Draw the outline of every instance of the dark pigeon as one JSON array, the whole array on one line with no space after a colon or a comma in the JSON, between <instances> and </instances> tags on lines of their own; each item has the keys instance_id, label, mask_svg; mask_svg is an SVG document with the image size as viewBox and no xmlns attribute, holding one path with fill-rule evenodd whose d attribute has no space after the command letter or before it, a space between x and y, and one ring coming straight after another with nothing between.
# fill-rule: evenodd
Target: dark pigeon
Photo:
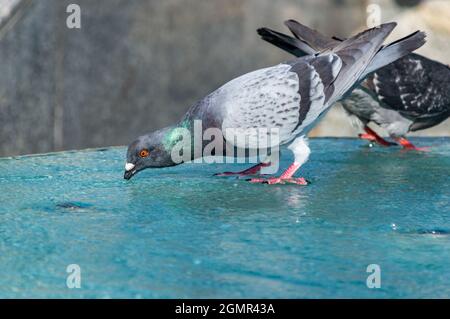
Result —
<instances>
[{"instance_id":1,"label":"dark pigeon","mask_svg":"<svg viewBox=\"0 0 450 319\"><path fill-rule=\"evenodd\" d=\"M147 168L166 167L181 164L173 159L172 152L179 141L184 139L180 132L187 130L195 135L195 120L200 121L203 132L210 128L218 128L222 131L229 129L264 129L278 128L278 145L289 144L289 148L294 154L295 161L280 177L265 179L252 179L251 182L265 182L271 184L284 183L307 184L304 178L292 178L298 168L307 161L310 151L305 136L332 105L346 94L365 73L367 68L372 69L372 62L376 61L382 66L384 52L380 50L383 42L395 27L396 23L390 23L363 32L338 44L329 50L295 59L289 62L251 72L229 82L207 96L190 108L185 116L177 124L140 137L128 147L124 178L129 179L138 172ZM400 45L395 58L400 58L422 45L423 41L417 41L414 47ZM251 146L239 144L223 135L224 142L238 148L248 150ZM254 174L271 161L269 160L239 174ZM199 155L195 150L191 150L189 161L203 156L201 151ZM225 149L219 151L214 155L225 155ZM391 55L386 60L390 63Z\"/></svg>"},{"instance_id":2,"label":"dark pigeon","mask_svg":"<svg viewBox=\"0 0 450 319\"><path fill-rule=\"evenodd\" d=\"M447 119L450 115L450 69L447 65L434 61L415 53L412 53L384 67L373 70L367 69L370 73L352 95L341 102L345 110L351 115L357 119L357 123L366 130L366 134L361 134L360 136L385 146L396 145L381 138L378 134L368 127L369 122L373 122L387 130L390 136L407 149L418 149L404 137L408 132L420 130L435 126ZM266 28L257 31L263 39L297 56L309 54L313 51L317 52L331 48L344 41L335 37L330 39L311 29L293 20L289 20L285 23L296 38L291 37ZM394 56L400 42L396 42L383 48L382 51L388 51L387 56ZM414 33L402 41L423 36L421 33ZM378 68L377 60L371 64ZM380 60L380 64L385 62Z\"/></svg>"}]
</instances>

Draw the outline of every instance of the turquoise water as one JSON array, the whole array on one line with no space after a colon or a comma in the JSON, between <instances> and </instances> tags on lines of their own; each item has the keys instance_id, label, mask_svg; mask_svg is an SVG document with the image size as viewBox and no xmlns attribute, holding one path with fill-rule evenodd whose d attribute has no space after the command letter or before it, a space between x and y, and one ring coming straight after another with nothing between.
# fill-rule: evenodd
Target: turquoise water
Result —
<instances>
[{"instance_id":1,"label":"turquoise water","mask_svg":"<svg viewBox=\"0 0 450 319\"><path fill-rule=\"evenodd\" d=\"M404 152L397 148L368 148L365 142L349 139L311 139L312 155L301 174L313 182L310 186L284 185L253 185L241 179L212 177L217 172L242 169L248 165L194 164L142 172L130 181L123 180L124 148L117 148L0 159L0 297L113 298L307 298L330 297L396 298L411 297L450 298L450 139L412 139L420 146L433 146L428 153ZM381 289L369 289L366 285L368 264L378 264L381 268ZM81 269L81 289L69 289L66 285L68 264L78 264ZM284 151L283 167L288 165L289 153Z\"/></svg>"}]
</instances>

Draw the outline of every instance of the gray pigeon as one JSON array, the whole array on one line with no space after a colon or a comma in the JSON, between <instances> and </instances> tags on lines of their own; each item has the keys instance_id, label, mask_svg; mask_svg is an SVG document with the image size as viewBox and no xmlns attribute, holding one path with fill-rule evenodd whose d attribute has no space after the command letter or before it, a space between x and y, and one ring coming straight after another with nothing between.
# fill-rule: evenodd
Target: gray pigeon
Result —
<instances>
[{"instance_id":1,"label":"gray pigeon","mask_svg":"<svg viewBox=\"0 0 450 319\"><path fill-rule=\"evenodd\" d=\"M358 126L363 127L366 133L359 136L386 146L396 145L385 140L381 137L368 126L368 122L373 122L385 129L391 137L406 149L420 150L404 137L410 131L417 131L437 125L447 119L450 115L450 67L414 53L412 53L396 61L371 73L349 97L341 102L345 110L355 119ZM293 38L266 28L259 29L258 33L267 41L297 56L301 56L326 49L340 44L342 40L335 38L330 39L311 29L293 20L289 20L285 23L296 38ZM397 50L396 43L382 50ZM413 38L422 37L421 33L412 34Z\"/></svg>"},{"instance_id":2,"label":"gray pigeon","mask_svg":"<svg viewBox=\"0 0 450 319\"><path fill-rule=\"evenodd\" d=\"M373 62L377 63L376 67L384 66L383 60L389 63L408 54L423 45L423 39L407 38L396 43L397 49L393 57L390 51L380 50L383 42L395 27L397 23L389 23L365 31L340 43L333 48L271 67L254 71L234 79L210 94L192 106L181 120L174 125L140 137L128 146L124 178L129 179L138 172L147 168L166 167L180 164L179 160L174 160L173 150L184 137L181 132L187 130L195 135L195 121L201 121L202 133L211 128L219 128L222 132L228 129L278 129L278 145L289 144L289 149L294 153L294 163L279 177L250 179L251 182L273 184L284 183L307 184L306 179L292 177L298 168L307 161L310 151L305 136L334 103L354 87L355 83L367 75L367 70L374 70ZM264 161L251 169L234 174L254 174L269 163ZM225 143L237 148L243 148L224 134L222 137ZM193 148L188 159L193 160L202 157L202 153L197 153ZM221 156L227 154L224 149L215 151L214 155Z\"/></svg>"}]
</instances>

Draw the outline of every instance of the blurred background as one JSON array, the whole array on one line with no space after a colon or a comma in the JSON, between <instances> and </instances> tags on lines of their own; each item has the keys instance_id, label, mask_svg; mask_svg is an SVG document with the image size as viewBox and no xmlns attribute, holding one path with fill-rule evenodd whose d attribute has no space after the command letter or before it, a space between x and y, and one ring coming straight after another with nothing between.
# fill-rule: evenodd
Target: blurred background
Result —
<instances>
[{"instance_id":1,"label":"blurred background","mask_svg":"<svg viewBox=\"0 0 450 319\"><path fill-rule=\"evenodd\" d=\"M419 29L428 32L428 44L417 52L446 64L450 64L450 1L444 0L178 0L0 0L0 156L6 156L64 150L127 144L137 136L165 126L179 119L193 103L233 78L252 70L276 64L292 58L280 50L260 40L255 31L258 27L266 26L285 32L283 20L294 18L326 34L346 37L365 28L373 13L368 7L376 3L381 10L381 22L397 21L399 26L391 38L400 37ZM356 132L351 126L341 108L338 104L310 135L315 136L355 136ZM66 24L67 5L77 3L81 9L81 29L69 29ZM418 132L422 135L450 135L450 124L448 120L435 128Z\"/></svg>"}]
</instances>

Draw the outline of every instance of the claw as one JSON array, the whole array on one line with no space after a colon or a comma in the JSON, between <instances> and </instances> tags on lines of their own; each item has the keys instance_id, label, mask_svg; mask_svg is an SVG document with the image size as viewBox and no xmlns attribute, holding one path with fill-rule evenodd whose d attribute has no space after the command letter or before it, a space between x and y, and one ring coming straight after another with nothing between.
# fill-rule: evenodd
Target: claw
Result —
<instances>
[{"instance_id":1,"label":"claw","mask_svg":"<svg viewBox=\"0 0 450 319\"><path fill-rule=\"evenodd\" d=\"M272 185L277 184L292 184L303 185L307 185L311 182L309 182L304 178L284 178L277 177L273 178L258 178L248 179L247 181L251 182L252 183L259 183Z\"/></svg>"},{"instance_id":2,"label":"claw","mask_svg":"<svg viewBox=\"0 0 450 319\"><path fill-rule=\"evenodd\" d=\"M227 176L240 176L255 175L260 172L261 168L264 167L270 166L270 163L260 163L256 165L243 171L237 172L229 172L217 173L213 175L216 176L220 176L218 177Z\"/></svg>"},{"instance_id":3,"label":"claw","mask_svg":"<svg viewBox=\"0 0 450 319\"><path fill-rule=\"evenodd\" d=\"M222 173L217 173L212 176L216 176L221 177L226 176L230 176L239 175L239 172L224 172Z\"/></svg>"},{"instance_id":4,"label":"claw","mask_svg":"<svg viewBox=\"0 0 450 319\"><path fill-rule=\"evenodd\" d=\"M247 180L253 183L263 183L272 185L273 184L285 184L287 183L301 185L307 185L308 183L307 179L301 178L296 178L292 177L296 171L297 171L301 164L298 162L293 162L281 176L277 177L267 178L255 178Z\"/></svg>"}]
</instances>

